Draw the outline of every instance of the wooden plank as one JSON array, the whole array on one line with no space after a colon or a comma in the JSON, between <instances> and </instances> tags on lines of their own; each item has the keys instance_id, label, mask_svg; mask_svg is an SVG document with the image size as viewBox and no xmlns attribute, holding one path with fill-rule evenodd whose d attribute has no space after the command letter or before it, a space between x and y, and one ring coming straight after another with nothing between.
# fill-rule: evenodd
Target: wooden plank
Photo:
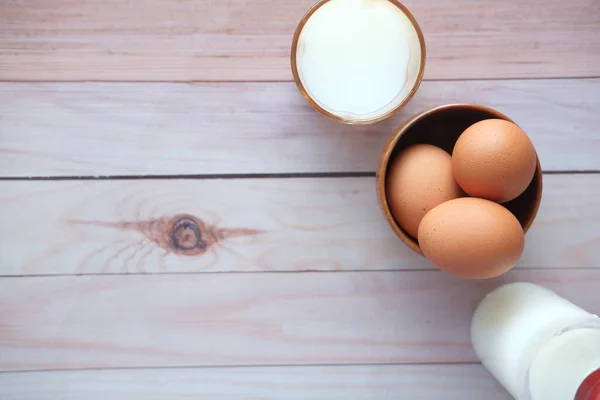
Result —
<instances>
[{"instance_id":1,"label":"wooden plank","mask_svg":"<svg viewBox=\"0 0 600 400\"><path fill-rule=\"evenodd\" d=\"M372 177L344 179L173 180L54 182L0 182L0 272L5 275L93 273L258 271L330 270L427 267L427 263L399 242L379 211ZM192 215L207 223L201 234L208 239L211 228L231 229L232 236L241 227L241 235L220 241L209 241L206 251L179 254L172 242L157 239L173 230L168 223L182 215ZM146 225L154 223L153 229L147 229Z\"/></svg>"},{"instance_id":2,"label":"wooden plank","mask_svg":"<svg viewBox=\"0 0 600 400\"><path fill-rule=\"evenodd\" d=\"M19 181L0 182L0 275L100 274L188 272L306 271L436 269L433 265L404 246L388 226L378 206L373 178L306 178L296 179L81 181ZM558 268L563 267L600 268L600 234L596 228L600 220L600 174L578 175L546 175L543 202L537 220L527 236L525 253L518 266L529 268ZM199 226L207 249L182 251L172 241L173 221L181 220L187 214L205 223ZM219 228L221 237L214 240Z\"/></svg>"},{"instance_id":3,"label":"wooden plank","mask_svg":"<svg viewBox=\"0 0 600 400\"><path fill-rule=\"evenodd\" d=\"M530 134L545 170L600 170L600 111L600 79L571 80L475 81L425 82L414 100L397 116L381 124L364 127L348 126L327 120L308 107L292 83L175 84L55 83L0 83L0 176L147 175L276 173L374 171L382 148L393 131L410 116L426 108L453 102L472 102L490 105L512 117Z\"/></svg>"},{"instance_id":4,"label":"wooden plank","mask_svg":"<svg viewBox=\"0 0 600 400\"><path fill-rule=\"evenodd\" d=\"M437 363L476 362L469 340L470 317L476 306L486 293L500 283L517 280L539 282L595 313L600 313L597 288L600 283L600 270L517 270L493 280L471 281L453 277L440 271L295 273L218 274L0 278L0 371L28 370L194 366Z\"/></svg>"},{"instance_id":5,"label":"wooden plank","mask_svg":"<svg viewBox=\"0 0 600 400\"><path fill-rule=\"evenodd\" d=\"M492 400L507 400L512 399L481 365L379 365L373 366L260 367L248 368L222 368L122 370L56 371L9 373L0 374L0 397L4 400L103 400L107 398L114 400L173 400L204 399L240 400L244 399L281 400L336 400L433 399L457 400L485 398Z\"/></svg>"},{"instance_id":6,"label":"wooden plank","mask_svg":"<svg viewBox=\"0 0 600 400\"><path fill-rule=\"evenodd\" d=\"M0 80L126 80L130 81L251 80L290 80L289 51L295 26L315 0L274 3L268 0L223 1L199 0L147 0L141 8L131 1L110 0L68 1L21 0L0 2ZM422 26L427 41L428 53L426 77L432 79L523 77L576 77L600 75L600 6L596 0L536 0L532 1L508 0L500 4L494 0L457 0L450 2L431 0L405 0Z\"/></svg>"}]
</instances>

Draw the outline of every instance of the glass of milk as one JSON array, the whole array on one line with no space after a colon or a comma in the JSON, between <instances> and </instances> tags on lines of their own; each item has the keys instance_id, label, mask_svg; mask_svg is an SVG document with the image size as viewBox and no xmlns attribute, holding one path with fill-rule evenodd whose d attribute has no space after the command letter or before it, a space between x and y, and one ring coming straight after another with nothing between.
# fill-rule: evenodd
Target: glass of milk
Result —
<instances>
[{"instance_id":1,"label":"glass of milk","mask_svg":"<svg viewBox=\"0 0 600 400\"><path fill-rule=\"evenodd\" d=\"M422 32L415 19L403 5L395 0L322 0L310 9L296 29L291 50L291 67L298 88L307 101L320 113L341 122L352 124L367 124L377 122L390 116L403 107L416 92L422 79L425 65L425 44Z\"/></svg>"},{"instance_id":2,"label":"glass of milk","mask_svg":"<svg viewBox=\"0 0 600 400\"><path fill-rule=\"evenodd\" d=\"M547 289L531 283L513 283L501 287L488 294L475 311L471 328L471 337L474 350L484 366L516 400L600 400L600 319Z\"/></svg>"}]
</instances>

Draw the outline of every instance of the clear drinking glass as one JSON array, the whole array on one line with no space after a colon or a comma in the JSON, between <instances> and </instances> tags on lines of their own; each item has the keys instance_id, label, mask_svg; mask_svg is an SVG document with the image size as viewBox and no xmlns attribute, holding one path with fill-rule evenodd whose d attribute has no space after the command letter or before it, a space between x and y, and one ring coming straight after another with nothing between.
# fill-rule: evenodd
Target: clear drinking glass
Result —
<instances>
[{"instance_id":1,"label":"clear drinking glass","mask_svg":"<svg viewBox=\"0 0 600 400\"><path fill-rule=\"evenodd\" d=\"M412 28L411 36L413 34L416 43L413 49L415 62L409 62L408 71L398 71L398 74L406 74L408 79L407 83L391 102L378 110L364 114L355 114L350 112L331 109L313 94L303 78L303 72L299 65L299 61L304 53L305 49L301 36L306 25L320 8L327 5L333 0L320 0L306 13L297 26L292 42L290 62L294 80L301 94L312 107L321 114L339 122L358 125L371 124L386 119L401 109L415 94L422 80L425 68L426 50L424 37L422 31L414 17L406 7L397 0L385 0L402 12Z\"/></svg>"}]
</instances>

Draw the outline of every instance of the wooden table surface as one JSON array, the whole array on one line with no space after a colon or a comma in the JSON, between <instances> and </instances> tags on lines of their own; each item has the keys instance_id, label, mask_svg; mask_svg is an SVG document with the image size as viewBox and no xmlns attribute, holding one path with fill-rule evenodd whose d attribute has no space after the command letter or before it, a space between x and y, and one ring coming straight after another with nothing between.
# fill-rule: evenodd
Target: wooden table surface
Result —
<instances>
[{"instance_id":1,"label":"wooden table surface","mask_svg":"<svg viewBox=\"0 0 600 400\"><path fill-rule=\"evenodd\" d=\"M469 321L475 306L487 291L504 282L519 280L539 282L600 315L600 0L405 0L424 30L428 52L425 80L415 98L399 114L386 122L366 127L344 126L321 117L306 104L291 81L289 51L293 29L313 0L0 0L0 399L140 400L191 399L477 399L500 400L510 398L478 363L469 343ZM518 267L498 279L471 282L444 274L400 244L377 206L374 175L379 153L393 130L414 113L428 107L456 101L483 103L509 115L527 131L537 148L545 174L543 203ZM199 234L203 242L189 241Z\"/></svg>"}]
</instances>

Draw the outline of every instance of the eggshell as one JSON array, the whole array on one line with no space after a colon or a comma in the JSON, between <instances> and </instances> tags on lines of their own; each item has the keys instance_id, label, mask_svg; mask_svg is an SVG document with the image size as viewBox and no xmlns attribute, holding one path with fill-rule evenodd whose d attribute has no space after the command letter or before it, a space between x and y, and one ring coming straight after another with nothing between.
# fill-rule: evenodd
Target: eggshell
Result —
<instances>
[{"instance_id":1,"label":"eggshell","mask_svg":"<svg viewBox=\"0 0 600 400\"><path fill-rule=\"evenodd\" d=\"M502 203L512 200L524 192L532 180L535 173L537 162L536 152L529 138L520 127L511 122L498 119L489 119L475 123L464 131L456 142L452 156L452 165L455 179L464 191L470 196L483 198Z\"/></svg>"},{"instance_id":2,"label":"eggshell","mask_svg":"<svg viewBox=\"0 0 600 400\"><path fill-rule=\"evenodd\" d=\"M447 152L440 148L429 144L416 144L405 149L394 158L388 169L386 177L386 196L391 211L398 224L410 235L416 238L418 233L418 227L425 214L436 206L446 201L462 196L463 194L453 176L451 157Z\"/></svg>"},{"instance_id":3,"label":"eggshell","mask_svg":"<svg viewBox=\"0 0 600 400\"><path fill-rule=\"evenodd\" d=\"M434 208L423 218L418 231L418 242L425 256L441 269L449 273L463 278L482 279L494 277L502 274L514 266L522 254L524 247L524 232L516 217L504 207L494 202L482 199L465 197L448 201Z\"/></svg>"}]
</instances>

